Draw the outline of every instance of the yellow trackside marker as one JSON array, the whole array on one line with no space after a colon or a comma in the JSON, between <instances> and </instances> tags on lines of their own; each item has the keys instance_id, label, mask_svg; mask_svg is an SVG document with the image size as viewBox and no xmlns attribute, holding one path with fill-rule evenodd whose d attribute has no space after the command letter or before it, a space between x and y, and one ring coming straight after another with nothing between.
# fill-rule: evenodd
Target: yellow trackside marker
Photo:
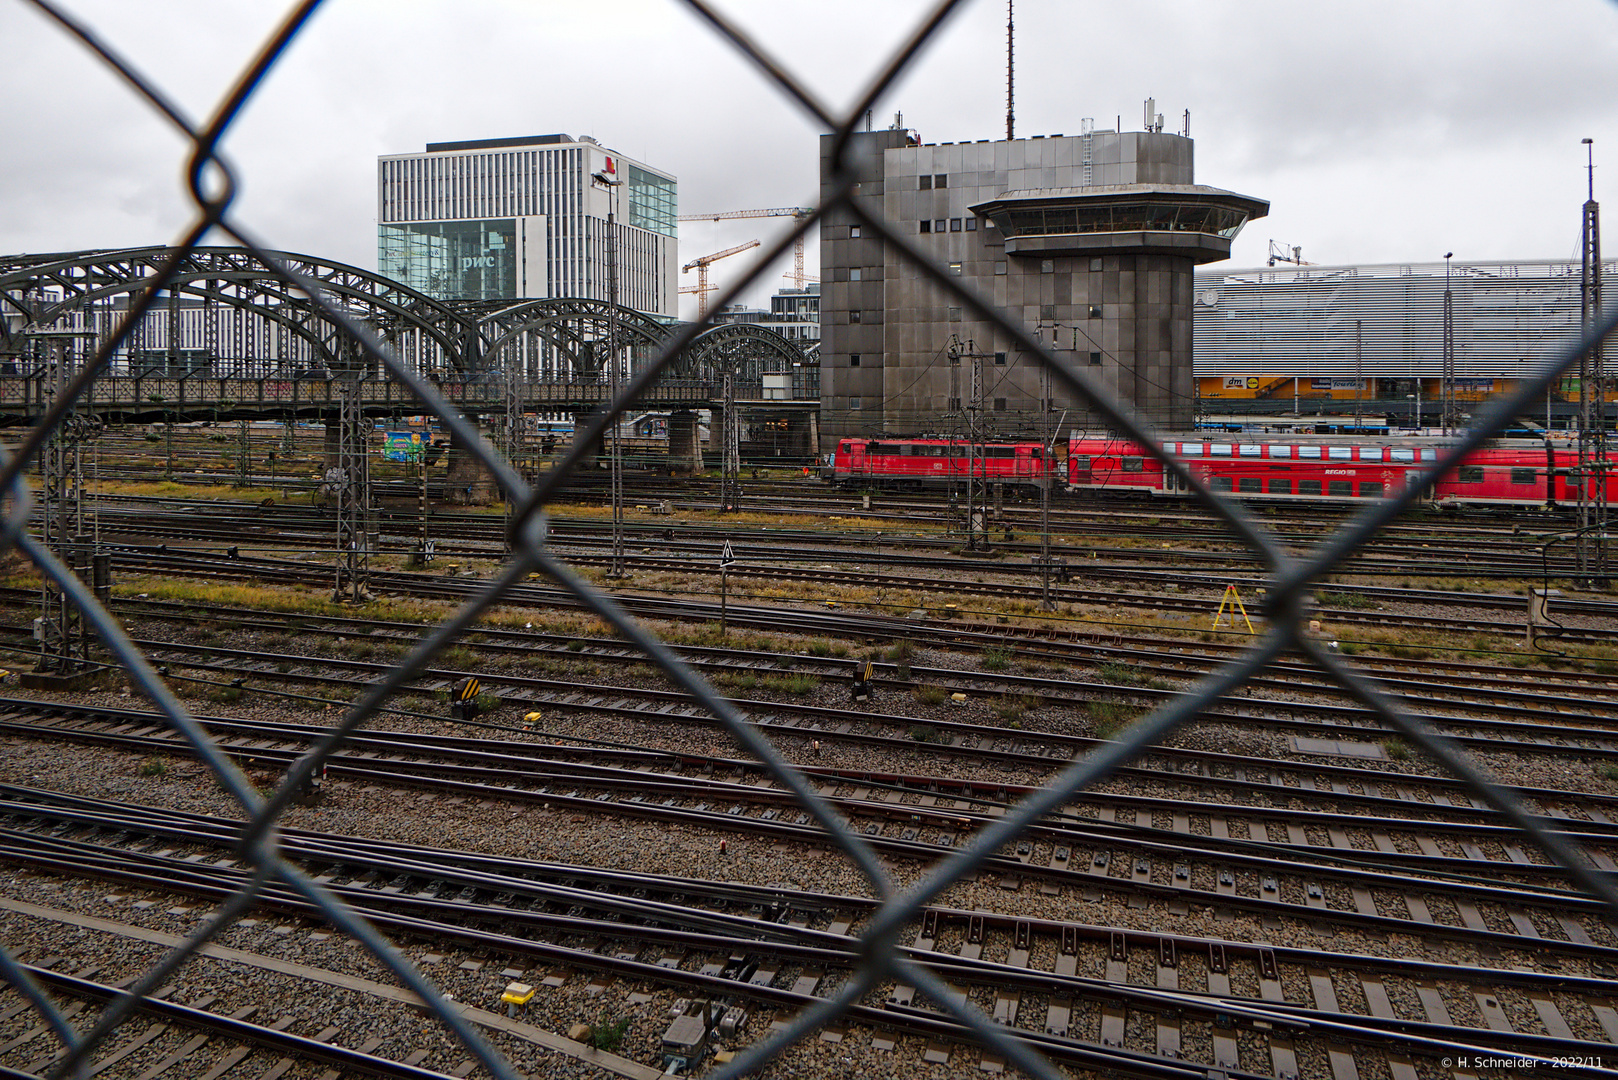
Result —
<instances>
[{"instance_id":1,"label":"yellow trackside marker","mask_svg":"<svg viewBox=\"0 0 1618 1080\"><path fill-rule=\"evenodd\" d=\"M511 1005L526 1005L534 996L536 991L532 985L514 982L508 984L501 998L502 1002Z\"/></svg>"},{"instance_id":2,"label":"yellow trackside marker","mask_svg":"<svg viewBox=\"0 0 1618 1080\"><path fill-rule=\"evenodd\" d=\"M1217 629L1228 607L1231 612L1232 628L1238 611L1244 621L1250 634L1256 633L1246 612L1242 601L1234 584L1228 584L1212 623L1212 628Z\"/></svg>"},{"instance_id":3,"label":"yellow trackside marker","mask_svg":"<svg viewBox=\"0 0 1618 1080\"><path fill-rule=\"evenodd\" d=\"M475 700L478 696L480 691L480 683L476 678L467 677L456 690L456 699L463 702Z\"/></svg>"}]
</instances>

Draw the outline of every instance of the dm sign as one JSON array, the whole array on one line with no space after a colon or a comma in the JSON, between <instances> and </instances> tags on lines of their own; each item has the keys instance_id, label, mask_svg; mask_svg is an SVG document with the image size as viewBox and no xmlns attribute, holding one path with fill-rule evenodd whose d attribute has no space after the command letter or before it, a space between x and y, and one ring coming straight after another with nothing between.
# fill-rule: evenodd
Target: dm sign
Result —
<instances>
[{"instance_id":1,"label":"dm sign","mask_svg":"<svg viewBox=\"0 0 1618 1080\"><path fill-rule=\"evenodd\" d=\"M390 431L385 433L382 454L383 460L404 462L420 460L422 452L422 438L420 433L407 431Z\"/></svg>"}]
</instances>

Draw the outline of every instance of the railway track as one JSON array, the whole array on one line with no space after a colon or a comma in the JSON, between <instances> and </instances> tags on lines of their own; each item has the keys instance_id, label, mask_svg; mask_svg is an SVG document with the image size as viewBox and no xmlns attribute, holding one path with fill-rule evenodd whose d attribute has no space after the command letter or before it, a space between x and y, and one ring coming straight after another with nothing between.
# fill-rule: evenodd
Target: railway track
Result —
<instances>
[{"instance_id":1,"label":"railway track","mask_svg":"<svg viewBox=\"0 0 1618 1080\"><path fill-rule=\"evenodd\" d=\"M312 574L309 563L238 554L235 558L204 549L174 550L163 546L112 548L113 567L122 570L159 570L224 579L306 583ZM1009 593L1033 600L1041 595L1042 587L980 582L941 582L936 578L899 579L889 575L820 568L778 568L740 563L729 572L765 578L826 581L937 592L1003 596ZM1070 586L1054 588L1053 597L1058 603L1168 610L1206 615L1218 609L1221 599L1164 593L1109 592ZM462 599L479 583L411 572L374 570L368 577L371 589L407 595ZM790 619L805 633L832 632L837 620L803 610L752 609L730 604L728 617L736 623L782 630ZM616 599L636 613L648 617L718 619L718 604L622 593ZM1522 633L1523 619L1448 618L1424 612L1418 621L1423 631L1513 637ZM1526 602L1513 597L1393 589L1381 592L1384 597L1404 603L1445 603L1454 597L1462 605L1502 611ZM1321 606L1316 609L1321 619L1347 626L1409 628L1412 618L1402 613L1369 611L1359 608ZM1586 626L1563 625L1556 632L1557 641L1597 645L1618 641L1618 620ZM516 587L507 594L508 603L565 606L577 603L565 590L530 584ZM1557 613L1609 618L1618 613L1618 602L1596 600L1566 600L1553 605ZM890 620L883 631L874 617L856 632L902 637L906 620ZM687 571L711 571L714 567L681 562L667 565ZM604 557L575 556L573 561L600 560Z\"/></svg>"},{"instance_id":2,"label":"railway track","mask_svg":"<svg viewBox=\"0 0 1618 1080\"><path fill-rule=\"evenodd\" d=\"M1368 1072L1416 1076L1448 1053L1603 1061L1617 1040L1604 977L1558 972L1553 991L1538 973L1491 965L1392 958L929 906L909 929L907 955L930 968L962 1002L972 1002L1060 1063L1117 1069L1129 1075L1200 1075L1210 1066L1228 1075L1303 1075L1311 1062L1327 1063L1334 1078ZM656 984L713 1001L730 1029L747 1038L837 990L861 961L857 937L873 906L866 898L520 861L284 829L282 851L350 905L390 933L497 953L539 984L564 982L582 971ZM42 869L107 877L127 885L216 899L239 890L246 872L231 859L237 826L229 821L7 788L1 805L8 855ZM959 1045L969 1036L909 986L889 984L848 1012L835 1030L841 1038L852 1022ZM272 887L264 901L285 915L313 915L301 897Z\"/></svg>"}]
</instances>

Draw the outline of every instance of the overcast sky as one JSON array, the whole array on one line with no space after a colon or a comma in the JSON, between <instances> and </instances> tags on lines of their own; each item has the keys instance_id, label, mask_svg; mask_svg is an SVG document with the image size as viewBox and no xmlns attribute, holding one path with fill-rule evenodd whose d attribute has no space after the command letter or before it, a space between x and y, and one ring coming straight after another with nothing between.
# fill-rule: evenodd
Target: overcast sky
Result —
<instances>
[{"instance_id":1,"label":"overcast sky","mask_svg":"<svg viewBox=\"0 0 1618 1080\"><path fill-rule=\"evenodd\" d=\"M1139 131L1148 95L1176 132L1189 109L1198 182L1269 200L1272 213L1239 236L1227 268L1261 266L1271 239L1318 263L1495 260L1577 259L1586 178L1584 138L1594 138L1596 199L1618 214L1618 6L1610 0L1269 2L1016 0L1016 136L1079 132L1082 118ZM772 90L683 6L668 0L330 0L315 17L225 142L242 182L236 213L272 246L374 269L377 155L420 151L427 142L554 133L581 134L678 176L681 213L798 205L815 199L819 125ZM169 243L187 223L181 140L88 54L23 0L0 0L0 254ZM66 0L64 4L197 117L207 113L282 13L274 2ZM847 107L930 4L907 0L722 0L718 3L836 108ZM876 126L889 126L897 109L927 143L1005 136L1005 0L967 4L875 112ZM783 220L682 225L681 261L784 229ZM715 281L746 268L749 254L715 264ZM1607 255L1618 254L1618 225L1610 226ZM752 303L785 281L773 275Z\"/></svg>"}]
</instances>

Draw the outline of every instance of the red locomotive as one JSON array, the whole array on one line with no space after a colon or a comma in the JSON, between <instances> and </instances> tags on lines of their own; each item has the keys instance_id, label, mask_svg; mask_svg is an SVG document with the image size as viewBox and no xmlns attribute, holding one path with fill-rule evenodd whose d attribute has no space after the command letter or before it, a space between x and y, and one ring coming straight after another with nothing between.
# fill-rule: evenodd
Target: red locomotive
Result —
<instances>
[{"instance_id":1,"label":"red locomotive","mask_svg":"<svg viewBox=\"0 0 1618 1080\"><path fill-rule=\"evenodd\" d=\"M962 484L976 478L995 484L1041 489L1060 473L1059 452L1049 452L1041 443L1029 441L987 441L971 443L963 439L939 438L843 438L837 444L831 479L838 486L861 483L873 486L916 489Z\"/></svg>"},{"instance_id":2,"label":"red locomotive","mask_svg":"<svg viewBox=\"0 0 1618 1080\"><path fill-rule=\"evenodd\" d=\"M1234 435L1230 441L1172 440L1160 444L1214 490L1246 498L1306 501L1353 501L1388 497L1414 482L1445 450L1429 441L1326 439L1314 442L1241 441ZM1482 446L1436 483L1426 497L1434 503L1537 506L1578 502L1576 448L1528 439L1503 439ZM1185 494L1184 484L1132 440L1108 438L1075 438L1069 442L1067 479L1069 491L1172 496ZM1618 469L1607 470L1607 501L1618 501Z\"/></svg>"}]
</instances>

